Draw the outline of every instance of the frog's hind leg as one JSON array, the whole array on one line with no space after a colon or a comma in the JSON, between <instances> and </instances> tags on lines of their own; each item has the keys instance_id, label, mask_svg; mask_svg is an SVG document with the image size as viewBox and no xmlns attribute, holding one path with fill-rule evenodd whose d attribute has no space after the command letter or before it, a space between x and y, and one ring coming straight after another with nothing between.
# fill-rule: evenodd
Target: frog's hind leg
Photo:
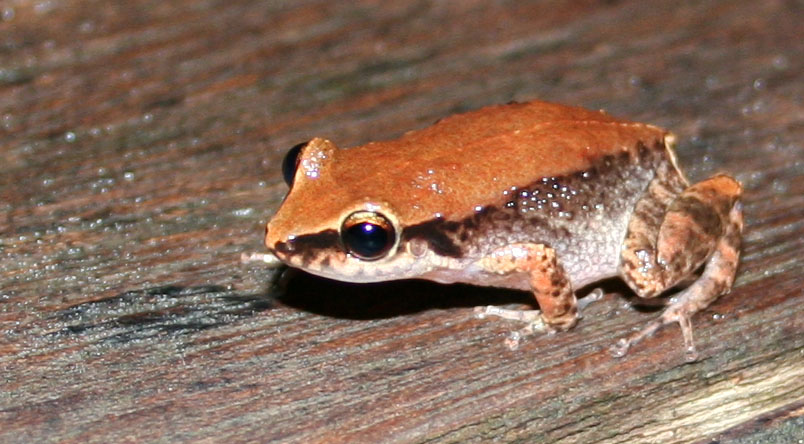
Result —
<instances>
[{"instance_id":1,"label":"frog's hind leg","mask_svg":"<svg viewBox=\"0 0 804 444\"><path fill-rule=\"evenodd\" d=\"M670 199L679 179L659 176L652 181L644 198L637 203L623 247L620 270L625 280L640 297L648 298L655 297L682 281L705 263L704 273L688 287L670 299L670 303L661 317L630 337L620 340L611 350L617 356L623 356L631 345L650 335L663 325L676 322L680 325L684 339L687 361L693 361L697 358L690 319L693 314L704 308L731 288L739 259L740 236L743 222L741 205L738 200L742 191L740 184L729 176L719 175L686 188L674 198Z\"/></svg>"}]
</instances>

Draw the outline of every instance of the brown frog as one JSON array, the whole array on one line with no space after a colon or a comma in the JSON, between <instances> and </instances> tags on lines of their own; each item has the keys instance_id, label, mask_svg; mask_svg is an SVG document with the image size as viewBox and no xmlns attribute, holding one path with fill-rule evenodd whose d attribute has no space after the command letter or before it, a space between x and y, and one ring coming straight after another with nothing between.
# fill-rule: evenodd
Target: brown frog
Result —
<instances>
[{"instance_id":1,"label":"brown frog","mask_svg":"<svg viewBox=\"0 0 804 444\"><path fill-rule=\"evenodd\" d=\"M653 298L682 282L695 281L671 297L663 314L639 332L619 341L612 349L617 356L664 324L677 322L682 330L687 360L697 359L690 318L731 288L738 263L742 224L739 182L720 174L691 186L677 167L672 134L658 127L614 118L603 112L535 101L484 108L445 118L430 127L405 134L402 138L340 150L329 140L317 138L293 148L285 158L284 171L291 190L267 228L265 243L272 254L251 254L248 259L285 264L325 277L356 283L416 278L445 283L459 282L532 291L541 310L522 311L485 307L478 312L523 321L529 325L510 339L509 346L515 347L523 332L567 330L578 321L578 304L573 290L605 278L620 276L641 298Z\"/></svg>"}]
</instances>

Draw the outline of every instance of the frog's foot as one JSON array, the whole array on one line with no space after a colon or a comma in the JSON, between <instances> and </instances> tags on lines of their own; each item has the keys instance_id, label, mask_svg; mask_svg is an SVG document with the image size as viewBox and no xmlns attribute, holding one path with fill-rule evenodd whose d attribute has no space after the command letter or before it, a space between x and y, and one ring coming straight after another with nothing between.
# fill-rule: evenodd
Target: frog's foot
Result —
<instances>
[{"instance_id":1,"label":"frog's foot","mask_svg":"<svg viewBox=\"0 0 804 444\"><path fill-rule=\"evenodd\" d=\"M630 347L644 339L651 336L660 328L665 325L673 323L678 323L681 329L684 342L685 361L690 362L695 362L698 358L698 353L694 343L691 319L692 315L697 311L694 307L696 305L694 297L687 292L693 288L691 287L678 295L671 304L664 312L661 317L651 322L637 332L627 337L621 339L610 348L611 354L615 357L622 357L626 355Z\"/></svg>"},{"instance_id":2,"label":"frog's foot","mask_svg":"<svg viewBox=\"0 0 804 444\"><path fill-rule=\"evenodd\" d=\"M275 268L280 266L284 263L274 255L269 253L262 253L253 252L249 253L241 253L240 259L241 263L245 264L250 263L257 262L261 262L265 264L270 268Z\"/></svg>"},{"instance_id":3,"label":"frog's foot","mask_svg":"<svg viewBox=\"0 0 804 444\"><path fill-rule=\"evenodd\" d=\"M498 317L503 319L526 323L526 326L519 330L511 332L505 340L505 345L511 350L516 350L522 338L540 333L553 333L557 330L548 326L544 321L540 310L518 310L506 309L494 306L483 306L474 308L475 317L482 320L488 316Z\"/></svg>"},{"instance_id":4,"label":"frog's foot","mask_svg":"<svg viewBox=\"0 0 804 444\"><path fill-rule=\"evenodd\" d=\"M479 319L484 319L489 316L493 316L503 319L524 323L527 325L519 330L511 332L505 341L506 346L512 350L516 350L521 340L526 337L541 333L553 334L560 330L565 330L571 327L575 323L565 326L554 326L545 322L543 315L541 310L520 310L506 309L494 306L479 306L474 309L475 317ZM596 288L577 303L578 313L577 319L581 319L580 310L584 309L590 304L603 298L605 294L601 288Z\"/></svg>"}]
</instances>

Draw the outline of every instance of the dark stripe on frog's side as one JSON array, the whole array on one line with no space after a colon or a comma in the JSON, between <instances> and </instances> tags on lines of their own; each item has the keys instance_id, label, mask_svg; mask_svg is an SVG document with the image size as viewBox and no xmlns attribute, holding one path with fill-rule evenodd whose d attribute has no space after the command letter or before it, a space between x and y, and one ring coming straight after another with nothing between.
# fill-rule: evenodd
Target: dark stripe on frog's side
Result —
<instances>
[{"instance_id":1,"label":"dark stripe on frog's side","mask_svg":"<svg viewBox=\"0 0 804 444\"><path fill-rule=\"evenodd\" d=\"M602 157L588 170L555 177L545 177L525 186L514 187L501 194L500 201L458 221L435 220L408 227L402 234L402 242L418 239L425 241L433 252L441 256L459 258L469 255L482 255L501 246L521 242L556 242L568 245L580 240L594 238L594 233L584 233L589 219L603 212L605 219L628 213L655 174L659 165L671 166L662 143L649 147L640 143L635 150L617 155ZM571 246L578 254L582 253L579 246Z\"/></svg>"},{"instance_id":2,"label":"dark stripe on frog's side","mask_svg":"<svg viewBox=\"0 0 804 444\"><path fill-rule=\"evenodd\" d=\"M492 206L486 206L472 215L459 221L450 221L439 219L414 225L405 229L402 235L402 242L418 239L425 241L431 250L440 256L456 258L463 257L467 246L477 240L472 238L477 232L487 229L490 225L497 226L507 226L512 217L509 210Z\"/></svg>"},{"instance_id":3,"label":"dark stripe on frog's side","mask_svg":"<svg viewBox=\"0 0 804 444\"><path fill-rule=\"evenodd\" d=\"M307 266L315 257L318 250L328 250L340 244L340 237L337 231L333 229L328 229L317 233L298 236L289 242L284 242L276 243L275 251L289 255L296 255L301 253L303 263ZM325 257L325 261L330 260Z\"/></svg>"},{"instance_id":4,"label":"dark stripe on frog's side","mask_svg":"<svg viewBox=\"0 0 804 444\"><path fill-rule=\"evenodd\" d=\"M440 256L458 258L462 257L462 251L453 238L455 234L459 231L465 222L448 221L441 219L437 219L430 221L418 224L405 228L402 234L402 241L405 242L415 239L420 239L426 241L430 249Z\"/></svg>"}]
</instances>

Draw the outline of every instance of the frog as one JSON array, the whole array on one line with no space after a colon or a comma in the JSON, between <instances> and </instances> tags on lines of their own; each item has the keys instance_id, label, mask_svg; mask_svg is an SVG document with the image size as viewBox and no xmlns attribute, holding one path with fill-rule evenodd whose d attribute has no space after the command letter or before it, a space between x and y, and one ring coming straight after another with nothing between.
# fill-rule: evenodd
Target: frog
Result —
<instances>
[{"instance_id":1,"label":"frog","mask_svg":"<svg viewBox=\"0 0 804 444\"><path fill-rule=\"evenodd\" d=\"M536 100L489 106L443 118L429 127L407 132L398 138L342 149L327 138L315 138L290 148L281 167L290 190L266 226L265 245L269 252L248 255L244 260L292 267L330 279L360 283L419 278L444 284L461 283L532 292L539 309L519 310L490 306L475 308L478 317L495 316L525 323L506 340L514 350L522 337L539 332L551 334L571 329L580 319L577 290L606 279L621 278L640 300L663 301L664 311L644 327L611 345L610 352L620 358L634 345L667 324L680 325L686 361L697 360L691 317L731 290L738 266L743 223L740 182L721 173L691 184L678 166L673 133L657 126L616 118L603 111Z\"/></svg>"}]
</instances>

